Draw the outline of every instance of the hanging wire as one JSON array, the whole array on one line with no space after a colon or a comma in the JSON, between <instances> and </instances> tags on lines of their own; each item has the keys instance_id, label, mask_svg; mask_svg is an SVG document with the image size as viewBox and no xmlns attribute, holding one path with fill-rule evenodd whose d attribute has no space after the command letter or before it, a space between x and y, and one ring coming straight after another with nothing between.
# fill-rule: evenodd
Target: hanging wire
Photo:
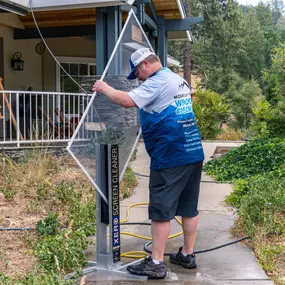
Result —
<instances>
[{"instance_id":1,"label":"hanging wire","mask_svg":"<svg viewBox=\"0 0 285 285\"><path fill-rule=\"evenodd\" d=\"M30 0L30 7L32 16L38 32L42 40L50 54L59 66L70 79L86 94L88 94L88 92L72 77L63 67L54 55L47 44L40 30L35 17L32 4L32 0Z\"/></svg>"},{"instance_id":2,"label":"hanging wire","mask_svg":"<svg viewBox=\"0 0 285 285\"><path fill-rule=\"evenodd\" d=\"M29 1L32 17L34 22L37 30L40 36L42 41L46 47L48 51L52 57L58 65L63 71L86 95L88 95L88 93L73 77L68 73L57 59L53 53L50 49L43 36L39 27L36 19L34 13L33 9L32 0ZM94 110L98 118L99 123L101 130L104 134L104 129L98 112L95 106L94 105ZM95 92L93 95L97 96L96 95Z\"/></svg>"}]
</instances>

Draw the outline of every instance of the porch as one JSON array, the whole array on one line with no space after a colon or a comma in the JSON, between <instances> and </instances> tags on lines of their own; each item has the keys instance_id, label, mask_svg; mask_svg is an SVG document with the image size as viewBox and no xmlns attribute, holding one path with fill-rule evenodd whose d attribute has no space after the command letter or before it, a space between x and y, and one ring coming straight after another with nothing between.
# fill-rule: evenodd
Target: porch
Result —
<instances>
[{"instance_id":1,"label":"porch","mask_svg":"<svg viewBox=\"0 0 285 285\"><path fill-rule=\"evenodd\" d=\"M19 147L34 144L48 145L66 143L70 140L79 121L90 99L91 93L91 82L88 86L84 85L87 79L100 78L106 66L130 10L134 11L146 34L153 48L159 56L163 65L170 67L174 65L179 68L179 62L167 56L167 39L191 38L190 31L190 26L199 23L202 18L194 17L187 18L182 0L132 0L114 1L84 0L80 1L66 0L62 6L58 6L58 1L32 1L36 19L45 41L56 59L78 84L74 83L59 67L43 43L27 1L0 0L0 75L3 79L4 91L0 91L0 147ZM16 54L20 55L24 65L20 71L11 66L11 61ZM76 140L90 140L90 133L84 128L76 136ZM130 37L139 44L140 39L135 29ZM113 115L114 107L109 103L108 112ZM82 94L81 85L88 91Z\"/></svg>"},{"instance_id":2,"label":"porch","mask_svg":"<svg viewBox=\"0 0 285 285\"><path fill-rule=\"evenodd\" d=\"M71 138L90 99L93 94L75 93L43 92L26 91L6 91L0 91L0 148L18 148L28 146L49 146L57 144L66 144ZM91 132L82 127L75 137L76 141L90 140L92 136ZM88 118L91 122L93 115ZM100 130L98 125L98 132ZM89 122L87 117L87 123Z\"/></svg>"}]
</instances>

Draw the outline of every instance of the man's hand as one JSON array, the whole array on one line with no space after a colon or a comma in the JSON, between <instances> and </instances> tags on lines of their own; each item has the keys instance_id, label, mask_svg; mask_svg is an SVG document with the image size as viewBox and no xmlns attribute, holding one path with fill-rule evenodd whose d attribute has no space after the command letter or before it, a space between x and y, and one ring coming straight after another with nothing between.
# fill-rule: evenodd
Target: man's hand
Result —
<instances>
[{"instance_id":1,"label":"man's hand","mask_svg":"<svg viewBox=\"0 0 285 285\"><path fill-rule=\"evenodd\" d=\"M102 93L106 95L109 93L109 95L112 91L114 89L105 82L100 80L99 81L95 81L97 82L93 85L92 91L95 92L97 92Z\"/></svg>"},{"instance_id":2,"label":"man's hand","mask_svg":"<svg viewBox=\"0 0 285 285\"><path fill-rule=\"evenodd\" d=\"M96 82L93 86L92 91L95 92L103 93L105 95L113 101L118 104L126 108L134 107L138 107L136 105L127 92L123 91L117 90L112 87L105 82L101 81L96 81Z\"/></svg>"}]
</instances>

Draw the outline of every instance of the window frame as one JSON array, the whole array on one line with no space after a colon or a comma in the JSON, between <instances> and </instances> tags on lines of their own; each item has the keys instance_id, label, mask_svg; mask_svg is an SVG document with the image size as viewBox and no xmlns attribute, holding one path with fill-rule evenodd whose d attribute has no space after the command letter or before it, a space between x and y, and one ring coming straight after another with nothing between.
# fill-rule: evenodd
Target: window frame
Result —
<instances>
[{"instance_id":1,"label":"window frame","mask_svg":"<svg viewBox=\"0 0 285 285\"><path fill-rule=\"evenodd\" d=\"M96 68L96 59L97 58L79 57L65 57L59 56L61 57L56 57L57 59L60 63L77 64L88 64L88 74L90 71L90 66L91 66L95 65ZM61 69L59 65L56 65L56 92L61 92Z\"/></svg>"}]
</instances>

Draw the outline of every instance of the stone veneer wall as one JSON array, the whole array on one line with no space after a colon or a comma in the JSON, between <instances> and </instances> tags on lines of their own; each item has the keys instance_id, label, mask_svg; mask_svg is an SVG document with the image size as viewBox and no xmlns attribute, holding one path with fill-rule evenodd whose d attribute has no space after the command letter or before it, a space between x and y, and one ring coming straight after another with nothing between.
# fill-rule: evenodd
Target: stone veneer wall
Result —
<instances>
[{"instance_id":1,"label":"stone veneer wall","mask_svg":"<svg viewBox=\"0 0 285 285\"><path fill-rule=\"evenodd\" d=\"M139 124L138 112L138 108L125 108L118 105L113 102L103 94L98 93L94 101L96 109L99 114L101 122L106 124L107 129L115 129L120 130L132 127ZM120 90L125 91L129 91L135 87L137 82L132 83L132 82L126 79L126 76L118 75L109 75L104 78L104 81L114 88ZM82 79L82 87L88 92L92 93L92 87L95 81L100 79L102 76L95 76L93 77L89 77L85 79ZM98 121L95 117L93 121Z\"/></svg>"}]
</instances>

